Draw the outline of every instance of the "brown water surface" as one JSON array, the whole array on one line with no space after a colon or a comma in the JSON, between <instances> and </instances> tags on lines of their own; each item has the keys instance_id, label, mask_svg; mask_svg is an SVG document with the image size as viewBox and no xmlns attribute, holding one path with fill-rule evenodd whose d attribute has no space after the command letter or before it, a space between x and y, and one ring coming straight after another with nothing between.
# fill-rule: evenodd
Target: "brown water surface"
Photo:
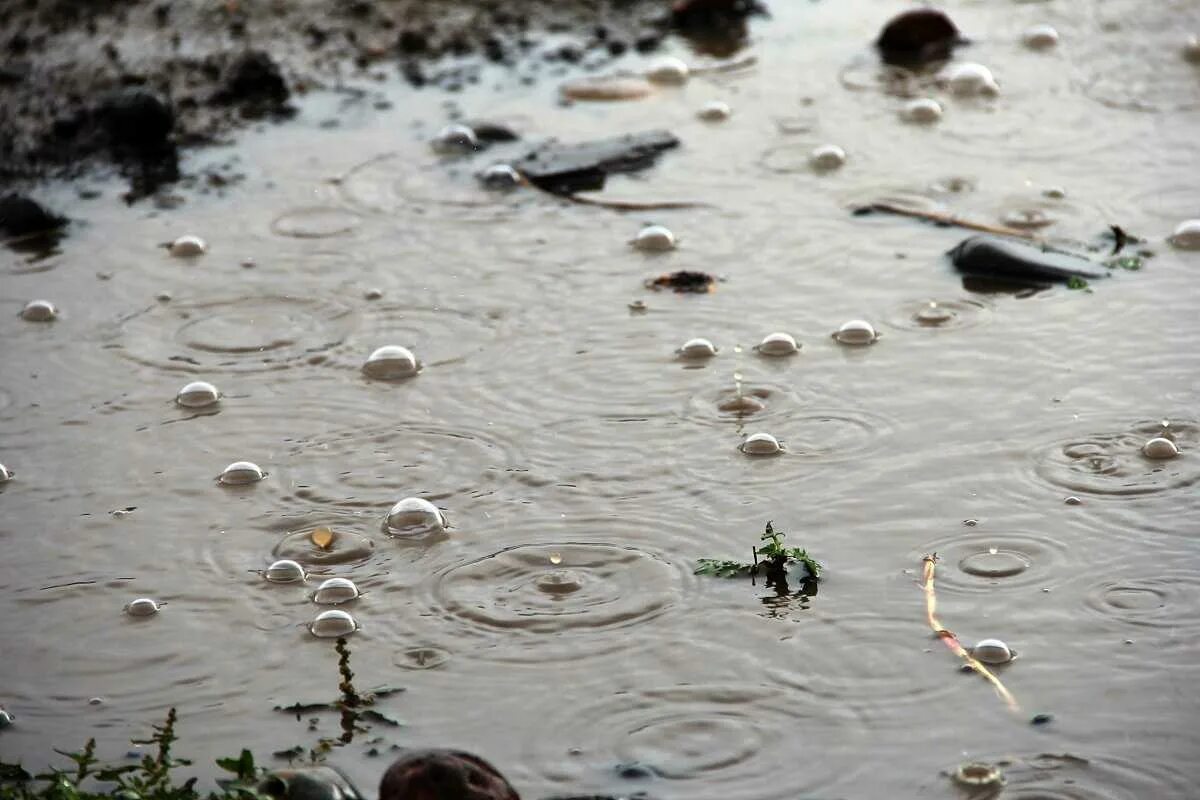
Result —
<instances>
[{"instance_id":1,"label":"brown water surface","mask_svg":"<svg viewBox=\"0 0 1200 800\"><path fill-rule=\"evenodd\" d=\"M996 100L963 100L916 81L946 106L940 124L909 125L867 45L895 3L773 3L774 19L754 25L753 69L707 76L627 104L558 105L553 80L519 88L498 68L457 96L383 84L395 107L375 112L350 95L314 94L295 123L251 133L235 147L194 153L192 166L233 160L247 179L169 210L115 203L116 184L98 179L99 201L58 186L50 199L79 222L49 260L1 252L0 460L18 473L1 491L3 704L18 720L0 735L3 756L37 766L94 735L112 758L176 704L185 753L204 765L245 745L263 752L315 741L316 734L271 707L334 693L336 654L302 627L321 610L309 598L323 576L353 577L365 594L346 606L362 626L351 642L360 683L407 686L386 704L408 727L374 731L392 743L471 748L503 767L524 794L647 791L658 798L955 797L943 772L965 759L1011 759L1009 797L1186 798L1200 779L1200 646L1200 354L1200 257L1165 244L1175 223L1200 214L1200 72L1179 55L1185 32L1200 30L1193 2L957 2L950 10L976 43L958 56L990 65L1002 88ZM609 194L629 199L702 201L702 209L619 214L526 192L485 193L472 174L524 146L458 159L435 156L427 145L450 111L515 124L527 139L577 139L666 126L685 142L650 173L612 181ZM1051 238L1092 241L1112 222L1145 237L1156 256L1083 292L1057 288L1025 298L967 292L943 256L965 233L888 216L851 217L848 205L883 196L998 223L1037 218ZM692 576L697 557L743 558L768 518L827 566L818 594L763 603L763 586ZM942 620L966 642L1000 636L1021 654L1001 675L1023 708L1015 715L928 633L919 584L921 556L937 550ZM414 540L388 537L381 525L391 503L416 494L446 510L447 533ZM417 378L395 383L367 380L361 362L382 344L409 346L425 366ZM683 267L723 276L716 293L692 297L646 291L644 278ZM674 253L641 255L627 243L647 221L668 225L682 242ZM270 585L256 573L277 557L297 558L314 573L306 584ZM385 766L355 742L332 759L369 787ZM183 410L171 401L190 380L211 380L224 394L218 407ZM829 334L853 318L869 319L884 335L871 347L843 348ZM213 478L236 460L253 460L269 473L256 485L223 488ZM847 150L844 168L818 177L805 166L809 150L828 141ZM1138 450L1169 419L1183 455L1155 463ZM187 262L156 246L186 232L208 238L212 251ZM742 436L762 430L783 440L782 455L755 459L738 452ZM778 329L802 342L797 356L766 359L752 347ZM1049 53L1024 49L1020 31L1047 21L1063 38ZM720 353L697 369L673 352L694 336L712 339ZM21 321L19 304L40 296L63 309L53 324ZM151 618L123 617L124 604L145 595L167 604ZM728 122L702 123L694 112L712 98L734 107ZM721 408L738 388L766 405L743 416ZM327 553L304 538L322 524L339 535ZM638 761L659 777L622 780L615 765ZM930 300L952 313L920 321Z\"/></svg>"}]
</instances>

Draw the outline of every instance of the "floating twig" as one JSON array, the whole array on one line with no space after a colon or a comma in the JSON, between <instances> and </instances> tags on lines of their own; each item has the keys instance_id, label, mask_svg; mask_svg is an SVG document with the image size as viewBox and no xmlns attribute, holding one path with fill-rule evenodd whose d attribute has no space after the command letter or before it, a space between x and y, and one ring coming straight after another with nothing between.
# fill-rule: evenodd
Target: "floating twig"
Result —
<instances>
[{"instance_id":1,"label":"floating twig","mask_svg":"<svg viewBox=\"0 0 1200 800\"><path fill-rule=\"evenodd\" d=\"M883 201L879 201L851 208L853 215L864 215L877 212L895 214L920 219L944 226L953 226L982 232L1014 237L1034 241L1039 239L1033 232L1007 226L972 221L949 213L912 208Z\"/></svg>"}]
</instances>

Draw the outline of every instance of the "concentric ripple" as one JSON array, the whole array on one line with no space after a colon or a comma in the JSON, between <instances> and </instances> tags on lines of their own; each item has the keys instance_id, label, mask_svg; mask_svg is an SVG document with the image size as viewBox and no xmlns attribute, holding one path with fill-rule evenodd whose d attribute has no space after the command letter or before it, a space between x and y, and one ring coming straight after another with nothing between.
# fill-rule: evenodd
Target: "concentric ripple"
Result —
<instances>
[{"instance_id":1,"label":"concentric ripple","mask_svg":"<svg viewBox=\"0 0 1200 800\"><path fill-rule=\"evenodd\" d=\"M737 385L730 383L708 387L691 395L683 412L684 417L715 425L724 426L741 421L749 425L764 423L796 413L803 405L806 398L811 399L812 393L803 394L796 388L766 381L749 380Z\"/></svg>"},{"instance_id":2,"label":"concentric ripple","mask_svg":"<svg viewBox=\"0 0 1200 800\"><path fill-rule=\"evenodd\" d=\"M279 369L314 357L336 346L357 326L356 315L351 309L333 301L289 296L242 297L154 306L123 320L114 341L109 346L136 362L167 370L191 372L229 372Z\"/></svg>"},{"instance_id":3,"label":"concentric ripple","mask_svg":"<svg viewBox=\"0 0 1200 800\"><path fill-rule=\"evenodd\" d=\"M1137 626L1167 629L1180 636L1194 634L1200 623L1195 611L1200 605L1200 573L1173 569L1154 575L1122 576L1101 581L1087 590L1086 603L1088 608L1104 617Z\"/></svg>"},{"instance_id":4,"label":"concentric ripple","mask_svg":"<svg viewBox=\"0 0 1200 800\"><path fill-rule=\"evenodd\" d=\"M548 721L551 735L542 739L554 743L556 752L532 755L533 763L553 764L552 780L576 787L591 784L604 789L617 764L637 763L659 777L654 794L702 799L739 797L766 798L805 796L828 787L846 777L844 767L812 758L816 732L828 733L842 724L838 716L805 704L800 694L769 685L721 682L672 685L611 693L580 707L572 703L568 712ZM804 768L790 771L787 781L777 778L780 765L804 762ZM562 751L570 749L581 754L563 764Z\"/></svg>"},{"instance_id":5,"label":"concentric ripple","mask_svg":"<svg viewBox=\"0 0 1200 800\"><path fill-rule=\"evenodd\" d=\"M272 221L271 230L278 235L292 238L309 239L317 239L334 237L350 233L361 224L361 217L353 212L334 206L312 206L292 209L283 212Z\"/></svg>"},{"instance_id":6,"label":"concentric ripple","mask_svg":"<svg viewBox=\"0 0 1200 800\"><path fill-rule=\"evenodd\" d=\"M999 797L1009 800L1129 800L1148 798L1187 798L1194 794L1192 781L1172 767L1149 759L1139 758L1135 761L1122 758L1103 756L1083 756L1070 753L1041 753L1023 757L1004 756L996 759L981 759L1001 766L1006 783Z\"/></svg>"},{"instance_id":7,"label":"concentric ripple","mask_svg":"<svg viewBox=\"0 0 1200 800\"><path fill-rule=\"evenodd\" d=\"M1020 532L993 532L971 531L932 541L922 547L921 552L910 554L915 563L924 554L937 553L941 566L937 573L938 590L991 593L1045 585L1058 579L1068 558L1065 544L1049 536Z\"/></svg>"},{"instance_id":8,"label":"concentric ripple","mask_svg":"<svg viewBox=\"0 0 1200 800\"><path fill-rule=\"evenodd\" d=\"M331 355L332 363L358 371L369 353L383 345L399 345L410 349L425 366L439 366L459 362L482 349L496 337L499 321L486 318L485 314L460 311L452 308L414 305L390 302L385 299L372 304L362 312L358 326L345 345Z\"/></svg>"},{"instance_id":9,"label":"concentric ripple","mask_svg":"<svg viewBox=\"0 0 1200 800\"><path fill-rule=\"evenodd\" d=\"M925 331L956 330L973 327L984 323L988 320L991 309L987 304L976 300L932 298L920 301L907 301L891 312L885 318L886 323L897 329Z\"/></svg>"},{"instance_id":10,"label":"concentric ripple","mask_svg":"<svg viewBox=\"0 0 1200 800\"><path fill-rule=\"evenodd\" d=\"M1039 449L1034 456L1036 473L1042 479L1071 491L1110 496L1136 496L1190 487L1200 481L1200 425L1193 421L1168 418L1169 430L1182 454L1171 460L1154 460L1143 456L1141 449L1145 442L1163 434L1162 420L1142 420L1126 427L1071 437Z\"/></svg>"}]
</instances>

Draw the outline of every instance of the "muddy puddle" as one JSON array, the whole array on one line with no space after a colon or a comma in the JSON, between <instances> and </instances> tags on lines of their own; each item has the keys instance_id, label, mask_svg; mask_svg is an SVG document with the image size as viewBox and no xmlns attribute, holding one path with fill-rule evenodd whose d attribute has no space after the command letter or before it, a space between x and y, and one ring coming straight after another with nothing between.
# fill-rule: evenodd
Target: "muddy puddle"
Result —
<instances>
[{"instance_id":1,"label":"muddy puddle","mask_svg":"<svg viewBox=\"0 0 1200 800\"><path fill-rule=\"evenodd\" d=\"M525 795L646 792L659 798L958 797L944 773L965 759L1010 762L1008 797L1184 798L1200 778L1195 682L1200 676L1200 387L1198 257L1165 242L1177 223L1200 215L1200 72L1178 54L1185 32L1200 30L1194 5L1120 2L960 3L949 9L975 43L956 57L989 65L1001 89L989 100L918 87L944 107L936 124L909 123L868 45L894 4L773 3L773 19L752 24L749 68L700 75L636 101L559 104L556 85L578 71L550 66L533 85L516 85L496 66L456 94L385 81L363 95L313 92L290 123L253 129L231 146L191 152L189 166L234 165L240 184L191 194L178 208L120 204L117 180L52 186L41 196L77 221L49 256L0 251L0 460L17 475L0 489L4 663L0 702L17 720L0 735L3 757L37 766L92 737L115 759L173 704L180 709L181 752L202 765L245 746L264 753L311 741L305 725L270 708L332 693L337 655L305 628L323 610L311 597L325 578L352 578L362 596L336 607L355 617L354 668L364 681L405 686L387 706L406 726L381 732L388 744L462 747L494 761ZM1080 291L1059 287L1025 296L968 291L943 255L967 234L894 216L852 217L848 207L877 198L952 211L994 224L1028 223L1061 240L1093 241L1113 223L1146 238L1153 258ZM537 191L487 192L474 173L526 150L521 142L463 158L434 154L428 140L456 117L503 122L529 142L667 128L683 141L649 172L611 179L605 196L636 202L694 200L701 208L624 212L562 202ZM826 565L817 595L764 604L765 587L692 575L696 558L744 558L768 518ZM1001 676L1022 707L1015 715L929 634L920 584L921 556L938 552L940 617L966 642L998 636L1022 654ZM446 529L421 536L391 536L382 523L395 501L425 497L444 512ZM384 345L407 347L421 365L408 380L374 380L361 366ZM685 268L721 278L707 295L648 291L645 279ZM331 759L372 788L385 763L354 742ZM629 246L646 223L668 226L679 246L664 253ZM842 346L830 334L858 318L882 334L869 346ZM215 405L178 406L175 395L191 381L209 381L221 394ZM1160 461L1140 452L1166 419L1181 455ZM208 240L206 255L174 259L159 245L191 232ZM304 583L270 583L260 572L285 557L309 572ZM215 478L233 461L259 465L262 481L223 486ZM808 154L827 142L845 150L843 167L815 173ZM1028 50L1020 33L1041 22L1059 30L1056 48ZM796 337L796 354L770 358L754 348L773 331ZM783 451L760 459L738 449L749 434L772 434ZM31 298L51 299L59 317L41 324L18 316ZM699 336L716 346L711 359L679 359L677 348ZM121 610L140 596L162 603L157 614L134 618ZM710 100L729 104L727 120L697 118ZM673 41L666 51L700 64L706 59ZM324 525L337 535L325 549L308 534Z\"/></svg>"}]
</instances>

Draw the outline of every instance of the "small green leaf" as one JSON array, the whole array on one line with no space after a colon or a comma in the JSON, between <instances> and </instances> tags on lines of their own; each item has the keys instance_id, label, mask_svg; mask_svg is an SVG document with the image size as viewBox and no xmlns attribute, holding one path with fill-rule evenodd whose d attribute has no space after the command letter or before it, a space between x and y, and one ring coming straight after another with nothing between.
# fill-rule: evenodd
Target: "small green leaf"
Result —
<instances>
[{"instance_id":1,"label":"small green leaf","mask_svg":"<svg viewBox=\"0 0 1200 800\"><path fill-rule=\"evenodd\" d=\"M1071 276L1066 283L1067 289L1076 290L1087 289L1089 285L1086 280L1078 276Z\"/></svg>"}]
</instances>

